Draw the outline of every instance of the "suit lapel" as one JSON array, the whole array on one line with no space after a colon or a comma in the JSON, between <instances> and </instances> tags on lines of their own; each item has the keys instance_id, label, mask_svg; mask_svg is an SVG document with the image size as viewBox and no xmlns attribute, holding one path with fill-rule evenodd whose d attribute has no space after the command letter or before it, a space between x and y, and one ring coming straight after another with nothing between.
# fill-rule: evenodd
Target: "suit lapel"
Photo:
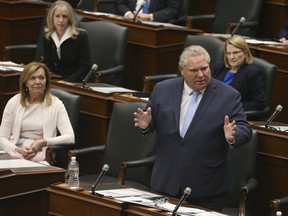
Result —
<instances>
[{"instance_id":1,"label":"suit lapel","mask_svg":"<svg viewBox=\"0 0 288 216\"><path fill-rule=\"evenodd\" d=\"M173 99L174 104L173 104L175 112L174 115L175 115L176 125L179 129L180 113L181 103L183 87L184 87L184 80L182 76L181 78L179 78L174 87L172 101ZM179 131L179 135L180 137L180 133Z\"/></svg>"}]
</instances>

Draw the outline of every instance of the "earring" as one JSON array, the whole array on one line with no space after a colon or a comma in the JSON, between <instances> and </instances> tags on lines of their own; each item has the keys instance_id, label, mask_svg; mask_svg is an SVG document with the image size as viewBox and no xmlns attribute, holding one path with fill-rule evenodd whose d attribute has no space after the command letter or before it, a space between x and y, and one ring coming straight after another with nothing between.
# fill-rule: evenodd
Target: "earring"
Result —
<instances>
[{"instance_id":1,"label":"earring","mask_svg":"<svg viewBox=\"0 0 288 216\"><path fill-rule=\"evenodd\" d=\"M28 88L26 86L25 91L28 92Z\"/></svg>"}]
</instances>

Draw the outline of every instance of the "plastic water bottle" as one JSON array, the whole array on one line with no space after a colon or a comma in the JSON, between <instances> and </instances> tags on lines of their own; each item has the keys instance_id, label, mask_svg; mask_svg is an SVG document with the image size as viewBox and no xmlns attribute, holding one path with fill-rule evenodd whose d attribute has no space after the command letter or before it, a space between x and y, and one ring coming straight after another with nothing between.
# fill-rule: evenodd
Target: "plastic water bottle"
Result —
<instances>
[{"instance_id":1,"label":"plastic water bottle","mask_svg":"<svg viewBox=\"0 0 288 216\"><path fill-rule=\"evenodd\" d=\"M71 160L68 166L68 175L69 173L68 186L72 189L77 189L79 186L79 165L77 161L76 162L76 157L72 156L74 157L71 157Z\"/></svg>"}]
</instances>

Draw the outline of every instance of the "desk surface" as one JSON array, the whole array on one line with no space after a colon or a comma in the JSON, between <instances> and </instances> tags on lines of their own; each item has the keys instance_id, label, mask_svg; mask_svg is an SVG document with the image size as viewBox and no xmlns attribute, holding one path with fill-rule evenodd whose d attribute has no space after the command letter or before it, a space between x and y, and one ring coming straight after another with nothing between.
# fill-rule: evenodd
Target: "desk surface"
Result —
<instances>
[{"instance_id":1,"label":"desk surface","mask_svg":"<svg viewBox=\"0 0 288 216\"><path fill-rule=\"evenodd\" d=\"M0 171L0 182L1 188L0 199L4 199L12 196L16 196L24 193L28 193L35 190L44 190L48 187L53 183L58 182L65 182L65 170L61 168L50 166L42 166L35 168L24 168L2 169ZM0 160L11 159L11 157L4 155L0 155Z\"/></svg>"},{"instance_id":2,"label":"desk surface","mask_svg":"<svg viewBox=\"0 0 288 216\"><path fill-rule=\"evenodd\" d=\"M147 207L145 206L140 206L123 202L117 200L112 198L102 197L92 195L89 191L82 189L78 191L72 190L68 188L67 184L53 184L49 190L50 196L50 208L49 213L52 215L62 215L77 216L82 214L86 216L93 215L98 215L121 216L125 215L134 216L157 216L172 215L158 208ZM122 188L126 186L111 184L101 184L100 187L109 187L118 188ZM175 199L175 203L179 202Z\"/></svg>"},{"instance_id":3,"label":"desk surface","mask_svg":"<svg viewBox=\"0 0 288 216\"><path fill-rule=\"evenodd\" d=\"M47 191L51 184L58 182L65 182L65 170L60 168L48 166L47 167L35 168L1 169L0 172L0 209L1 215L5 216L14 215L23 215L23 211L27 215L29 211L29 216L47 216L49 205L49 199ZM0 155L0 160L10 158L5 155Z\"/></svg>"}]
</instances>

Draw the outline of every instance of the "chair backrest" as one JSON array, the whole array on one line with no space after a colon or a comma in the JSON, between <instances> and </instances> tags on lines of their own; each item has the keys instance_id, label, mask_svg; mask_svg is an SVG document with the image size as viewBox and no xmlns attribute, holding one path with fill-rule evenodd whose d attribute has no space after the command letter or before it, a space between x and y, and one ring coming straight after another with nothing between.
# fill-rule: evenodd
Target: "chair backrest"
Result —
<instances>
[{"instance_id":1,"label":"chair backrest","mask_svg":"<svg viewBox=\"0 0 288 216\"><path fill-rule=\"evenodd\" d=\"M172 24L184 26L188 25L186 23L186 17L188 16L190 9L190 2L192 1L188 0L182 0L181 6L178 17L174 19L171 19L170 21Z\"/></svg>"},{"instance_id":2,"label":"chair backrest","mask_svg":"<svg viewBox=\"0 0 288 216\"><path fill-rule=\"evenodd\" d=\"M188 35L185 40L184 44L184 48L185 48L192 45L199 45L206 49L209 54L211 58L210 65L211 68L213 68L214 64L218 61L223 61L224 57L224 48L225 42L222 40L218 39L218 38L206 35Z\"/></svg>"},{"instance_id":3,"label":"chair backrest","mask_svg":"<svg viewBox=\"0 0 288 216\"><path fill-rule=\"evenodd\" d=\"M253 129L253 133L252 138L249 142L242 146L238 148L232 149L230 152L230 157L232 165L233 173L234 184L234 188L229 194L226 201L225 208L236 208L234 209L238 212L240 196L241 188L245 185L247 184L248 180L253 178L255 177L257 158L258 135L258 131Z\"/></svg>"},{"instance_id":4,"label":"chair backrest","mask_svg":"<svg viewBox=\"0 0 288 216\"><path fill-rule=\"evenodd\" d=\"M254 1L248 0L217 0L217 3L215 11L215 19L213 24L212 31L214 33L226 33L226 31L228 23L238 23L241 17L245 17L246 22L249 21L259 21L262 9L263 3L264 5L263 0L252 0ZM238 34L246 36L255 36L255 31L251 29L240 29L237 31L237 35Z\"/></svg>"},{"instance_id":5,"label":"chair backrest","mask_svg":"<svg viewBox=\"0 0 288 216\"><path fill-rule=\"evenodd\" d=\"M275 65L270 63L263 59L254 56L252 65L253 64L261 68L261 70L263 74L263 79L265 88L266 102L266 106L264 110L250 111L246 111L245 114L246 114L249 121L253 121L266 120L269 113L271 109L271 103L274 85L275 76L276 74L276 67Z\"/></svg>"},{"instance_id":6,"label":"chair backrest","mask_svg":"<svg viewBox=\"0 0 288 216\"><path fill-rule=\"evenodd\" d=\"M124 71L124 64L125 54L127 42L128 28L119 25L114 23L103 21L92 21L90 22L80 22L79 26L87 31L90 46L92 63L98 64L98 71L107 70L117 66L122 66ZM122 72L113 76L101 79L101 82L116 85L121 86L123 71Z\"/></svg>"},{"instance_id":7,"label":"chair backrest","mask_svg":"<svg viewBox=\"0 0 288 216\"><path fill-rule=\"evenodd\" d=\"M51 88L51 93L59 98L63 103L66 109L72 126L75 134L76 135L80 112L80 96L61 89Z\"/></svg>"},{"instance_id":8,"label":"chair backrest","mask_svg":"<svg viewBox=\"0 0 288 216\"><path fill-rule=\"evenodd\" d=\"M105 154L103 159L104 163L108 163L110 167L108 175L117 178L119 169L120 163L124 161L139 160L151 156L155 154L156 140L156 134L154 133L148 135L144 137L141 136L139 129L134 126L134 117L133 113L139 108L144 108L146 104L139 102L131 102L129 103L116 103L113 105L113 109L111 117L107 134L106 145L106 149ZM134 181L144 185L149 186L150 184L150 175L152 168L142 167L135 169L128 169L126 175L126 179L130 181Z\"/></svg>"},{"instance_id":9,"label":"chair backrest","mask_svg":"<svg viewBox=\"0 0 288 216\"><path fill-rule=\"evenodd\" d=\"M253 64L261 68L261 69L263 73L263 79L265 87L266 101L266 107L270 107L273 91L274 83L276 72L276 65L272 64L269 62L263 59L257 57L253 57Z\"/></svg>"}]
</instances>

